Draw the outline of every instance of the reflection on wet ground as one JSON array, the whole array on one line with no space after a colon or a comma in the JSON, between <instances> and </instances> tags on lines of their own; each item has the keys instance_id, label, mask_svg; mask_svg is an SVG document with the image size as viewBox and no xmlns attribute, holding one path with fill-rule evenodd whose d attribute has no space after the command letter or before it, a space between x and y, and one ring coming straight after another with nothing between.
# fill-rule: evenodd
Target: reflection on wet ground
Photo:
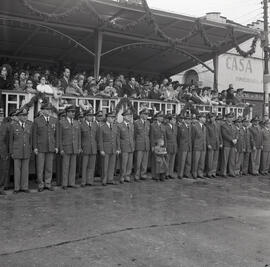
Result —
<instances>
[{"instance_id":1,"label":"reflection on wet ground","mask_svg":"<svg viewBox=\"0 0 270 267\"><path fill-rule=\"evenodd\" d=\"M11 194L0 198L0 266L138 266L158 266L162 267L171 266L265 266L270 265L270 178L264 177L243 177L230 179L184 180L171 180L161 183L151 181L104 187L99 186L75 189L64 191L59 188L54 192L47 192L15 195Z\"/></svg>"}]
</instances>

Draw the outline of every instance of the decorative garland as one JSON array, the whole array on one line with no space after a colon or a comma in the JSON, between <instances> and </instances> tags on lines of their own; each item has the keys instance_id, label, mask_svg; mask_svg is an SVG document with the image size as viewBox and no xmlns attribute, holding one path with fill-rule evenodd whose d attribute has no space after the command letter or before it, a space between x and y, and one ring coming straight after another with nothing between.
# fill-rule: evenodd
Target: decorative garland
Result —
<instances>
[{"instance_id":1,"label":"decorative garland","mask_svg":"<svg viewBox=\"0 0 270 267\"><path fill-rule=\"evenodd\" d=\"M122 98L121 99L116 106L115 110L116 112L117 115L123 107L124 110L131 110L134 116L136 113L136 111L129 98L125 97L124 97Z\"/></svg>"}]
</instances>

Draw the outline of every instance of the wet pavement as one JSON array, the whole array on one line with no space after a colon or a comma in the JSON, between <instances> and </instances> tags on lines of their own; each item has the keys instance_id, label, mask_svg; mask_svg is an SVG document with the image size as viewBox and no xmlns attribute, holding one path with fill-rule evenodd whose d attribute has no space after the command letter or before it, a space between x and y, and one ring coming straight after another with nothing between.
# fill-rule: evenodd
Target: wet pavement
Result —
<instances>
[{"instance_id":1,"label":"wet pavement","mask_svg":"<svg viewBox=\"0 0 270 267\"><path fill-rule=\"evenodd\" d=\"M242 177L240 178L216 179L195 181L187 180L171 180L164 182L145 181L145 182L103 187L99 186L75 189L64 191L59 188L54 192L45 191L41 193L36 192L29 194L21 193L17 195L0 196L0 267L23 266L27 267L36 266L117 266L164 267L168 266L183 267L203 266L207 267L216 266L231 266L263 267L270 266L270 178L264 177Z\"/></svg>"}]
</instances>

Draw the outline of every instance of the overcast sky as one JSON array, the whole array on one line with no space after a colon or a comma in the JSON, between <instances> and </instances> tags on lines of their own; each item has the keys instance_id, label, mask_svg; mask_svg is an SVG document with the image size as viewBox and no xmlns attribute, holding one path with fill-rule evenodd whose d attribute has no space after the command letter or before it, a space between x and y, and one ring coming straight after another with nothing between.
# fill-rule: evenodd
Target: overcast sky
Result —
<instances>
[{"instance_id":1,"label":"overcast sky","mask_svg":"<svg viewBox=\"0 0 270 267\"><path fill-rule=\"evenodd\" d=\"M177 13L181 14L194 16L197 17L205 15L205 13L210 12L216 11L221 12L221 14L229 19L233 20L237 22L245 25L254 21L258 19L262 19L263 13L262 7L261 0L199 0L148 0L148 3L151 8L156 8Z\"/></svg>"}]
</instances>

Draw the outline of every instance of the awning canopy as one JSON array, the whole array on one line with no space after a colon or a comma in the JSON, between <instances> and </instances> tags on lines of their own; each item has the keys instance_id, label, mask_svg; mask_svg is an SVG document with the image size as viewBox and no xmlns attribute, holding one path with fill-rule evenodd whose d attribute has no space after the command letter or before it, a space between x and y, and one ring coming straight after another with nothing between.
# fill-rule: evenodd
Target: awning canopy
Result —
<instances>
[{"instance_id":1,"label":"awning canopy","mask_svg":"<svg viewBox=\"0 0 270 267\"><path fill-rule=\"evenodd\" d=\"M155 33L154 29L145 18L146 14L142 4L128 4L124 1L98 0L1 0L0 5L0 56L54 63L62 62L84 67L90 70L94 68L95 58L99 45L101 49L100 54L101 58L100 66L102 70L141 73L147 73L151 75L157 75L161 74L172 75L178 73L195 65L200 61L204 62L214 57L215 53L221 54L233 47L232 42L222 43L217 52L209 43L221 43L228 34L228 24L234 28L234 35L238 43L244 42L254 36L255 31L227 20L223 23L207 20L201 17L200 22L207 39L193 29L198 21L197 18L156 10L151 10L160 29L170 37L180 39L188 35L186 40L172 48L171 44L162 37ZM46 17L46 13L52 15ZM127 25L131 26L126 29Z\"/></svg>"}]
</instances>

